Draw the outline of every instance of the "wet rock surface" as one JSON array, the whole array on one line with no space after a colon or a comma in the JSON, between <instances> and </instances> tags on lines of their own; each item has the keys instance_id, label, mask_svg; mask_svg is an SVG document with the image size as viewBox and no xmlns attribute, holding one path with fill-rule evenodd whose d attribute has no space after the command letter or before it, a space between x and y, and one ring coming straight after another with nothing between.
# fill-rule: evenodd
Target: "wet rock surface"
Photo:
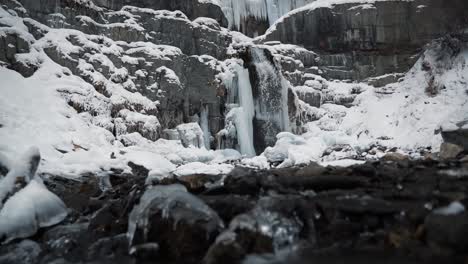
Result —
<instances>
[{"instance_id":1,"label":"wet rock surface","mask_svg":"<svg viewBox=\"0 0 468 264\"><path fill-rule=\"evenodd\" d=\"M432 159L415 161L410 159L394 159L371 162L346 168L311 165L297 168L260 170L238 167L225 177L223 185L206 185L202 188L187 188L179 184L185 181L173 179L151 186L145 186L145 176L115 173L105 180L91 174L78 181L55 176L44 177L46 186L66 203L69 210L69 216L59 225L41 229L35 236L22 240L16 240L2 246L0 263L149 263L157 260L161 263L241 263L245 260L250 263L337 263L339 256L349 256L350 263L368 263L385 256L387 263L409 263L447 261L451 263L464 263L468 246L466 239L468 195L467 163L460 159L437 161ZM208 177L192 176L203 179Z\"/></svg>"}]
</instances>

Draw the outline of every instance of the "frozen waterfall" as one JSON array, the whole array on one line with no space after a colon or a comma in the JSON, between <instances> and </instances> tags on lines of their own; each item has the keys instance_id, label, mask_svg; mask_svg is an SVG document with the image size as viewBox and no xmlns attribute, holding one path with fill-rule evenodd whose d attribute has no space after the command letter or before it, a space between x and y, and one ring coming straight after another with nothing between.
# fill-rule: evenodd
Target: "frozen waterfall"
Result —
<instances>
[{"instance_id":1,"label":"frozen waterfall","mask_svg":"<svg viewBox=\"0 0 468 264\"><path fill-rule=\"evenodd\" d=\"M238 103L229 112L226 117L226 119L234 123L239 151L244 155L251 157L256 155L253 140L253 119L255 114L255 110L249 74L248 69L245 69L242 65L236 64L233 69L234 75L224 81L229 91L230 103Z\"/></svg>"},{"instance_id":2,"label":"frozen waterfall","mask_svg":"<svg viewBox=\"0 0 468 264\"><path fill-rule=\"evenodd\" d=\"M258 20L262 20L267 21L271 25L279 18L290 11L316 1L314 0L220 0L222 9L229 22L229 27L232 29L240 29L243 20L248 17L254 17Z\"/></svg>"},{"instance_id":3,"label":"frozen waterfall","mask_svg":"<svg viewBox=\"0 0 468 264\"><path fill-rule=\"evenodd\" d=\"M275 67L273 63L267 58L263 49L255 47L250 49L253 64L254 64L256 70L257 80L258 81L256 89L258 94L255 101L255 117L260 120L273 123L278 126L279 132L285 131L289 131L288 100L288 84L280 72Z\"/></svg>"}]
</instances>

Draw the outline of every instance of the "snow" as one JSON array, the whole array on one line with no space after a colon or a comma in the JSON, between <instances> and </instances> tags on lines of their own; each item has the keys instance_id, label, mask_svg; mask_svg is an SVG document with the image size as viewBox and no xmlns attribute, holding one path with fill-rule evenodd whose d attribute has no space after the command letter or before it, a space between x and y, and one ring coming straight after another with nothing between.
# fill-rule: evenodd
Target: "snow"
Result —
<instances>
[{"instance_id":1,"label":"snow","mask_svg":"<svg viewBox=\"0 0 468 264\"><path fill-rule=\"evenodd\" d=\"M464 212L465 210L465 206L461 203L457 201L450 203L449 205L445 207L439 208L435 210L434 211L435 214L448 216L452 215L456 215Z\"/></svg>"},{"instance_id":2,"label":"snow","mask_svg":"<svg viewBox=\"0 0 468 264\"><path fill-rule=\"evenodd\" d=\"M176 127L177 130L184 146L189 147L203 148L205 147L204 138L204 134L198 123L187 123L185 124L181 124Z\"/></svg>"},{"instance_id":3,"label":"snow","mask_svg":"<svg viewBox=\"0 0 468 264\"><path fill-rule=\"evenodd\" d=\"M194 163L189 163L181 166L177 168L174 172L174 176L175 175L179 177L182 176L198 174L215 175L224 175L229 173L234 167L233 165L229 164L211 164L209 165L204 163L196 162L192 162Z\"/></svg>"},{"instance_id":4,"label":"snow","mask_svg":"<svg viewBox=\"0 0 468 264\"><path fill-rule=\"evenodd\" d=\"M350 159L343 159L341 160L337 160L326 162L322 162L321 165L324 166L345 167L349 167L355 165L364 164L365 162L365 161Z\"/></svg>"},{"instance_id":5,"label":"snow","mask_svg":"<svg viewBox=\"0 0 468 264\"><path fill-rule=\"evenodd\" d=\"M150 178L155 177L163 177L171 174L177 167L167 159L161 155L153 152L141 150L137 148L127 148L126 150L127 152L122 155L124 159L128 162L132 162L136 164L144 167L149 170L149 174Z\"/></svg>"},{"instance_id":6,"label":"snow","mask_svg":"<svg viewBox=\"0 0 468 264\"><path fill-rule=\"evenodd\" d=\"M39 178L35 178L26 187L19 191L9 199L7 201L0 212L0 237L5 236L7 241L17 238L23 238L35 234L38 228L52 226L62 221L67 215L67 208L59 198L45 187Z\"/></svg>"},{"instance_id":7,"label":"snow","mask_svg":"<svg viewBox=\"0 0 468 264\"><path fill-rule=\"evenodd\" d=\"M406 75L401 82L389 85L383 88L394 91L390 94L380 93L379 89L362 84L335 82L327 82L327 88L325 92L334 96L338 95L349 96L358 86L361 93L357 95L349 108L331 103L323 104L320 108L320 114L316 113L319 119L305 125L306 133L300 136L287 133L278 133L276 145L268 148L261 155L266 157L270 162L282 162L280 167L306 164L310 162L322 162L322 165L346 166L355 164L347 159L347 154L336 153L331 157L323 157L324 151L336 145L345 145L350 147L356 154L368 150L373 144L391 148L395 147L404 153L410 153L423 149L430 148L434 151L438 150L442 141L441 135L435 133L441 126L447 129L454 128L454 124L468 119L468 97L465 91L464 84L468 75L468 68L464 66L468 58L468 50L464 49L448 68L439 68L435 75L437 82L446 87L434 96L426 94L426 88L431 77L428 72L421 71L423 60L429 61L433 60L432 52L427 52ZM377 153L377 158L385 154Z\"/></svg>"}]
</instances>

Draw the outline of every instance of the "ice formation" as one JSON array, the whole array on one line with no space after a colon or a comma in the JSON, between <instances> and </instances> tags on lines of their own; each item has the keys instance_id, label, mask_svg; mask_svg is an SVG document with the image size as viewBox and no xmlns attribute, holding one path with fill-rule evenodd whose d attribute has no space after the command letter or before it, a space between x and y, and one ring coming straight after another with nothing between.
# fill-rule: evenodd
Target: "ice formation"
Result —
<instances>
[{"instance_id":1,"label":"ice formation","mask_svg":"<svg viewBox=\"0 0 468 264\"><path fill-rule=\"evenodd\" d=\"M226 117L227 120L231 120L235 126L240 153L250 157L256 155L253 143L253 118L255 114L255 110L252 92L252 87L250 81L249 70L238 64L234 64L232 70L234 74L224 79L224 83L227 87L230 95L230 103L239 103L234 108L230 110Z\"/></svg>"},{"instance_id":2,"label":"ice formation","mask_svg":"<svg viewBox=\"0 0 468 264\"><path fill-rule=\"evenodd\" d=\"M242 24L243 20L249 17L253 17L259 20L267 21L271 25L279 18L290 11L306 5L306 4L314 2L316 0L219 0L223 11L229 22L229 27L232 29L240 29Z\"/></svg>"}]
</instances>

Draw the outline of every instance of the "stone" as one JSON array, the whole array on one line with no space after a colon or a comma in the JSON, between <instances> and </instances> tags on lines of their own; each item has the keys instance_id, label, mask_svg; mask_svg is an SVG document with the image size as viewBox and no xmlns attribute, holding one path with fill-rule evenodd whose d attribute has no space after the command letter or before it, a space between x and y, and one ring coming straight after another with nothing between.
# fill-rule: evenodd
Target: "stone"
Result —
<instances>
[{"instance_id":1,"label":"stone","mask_svg":"<svg viewBox=\"0 0 468 264\"><path fill-rule=\"evenodd\" d=\"M20 242L4 246L0 250L0 263L17 263L32 264L36 264L42 251L41 247L38 243L31 240L22 240Z\"/></svg>"},{"instance_id":2,"label":"stone","mask_svg":"<svg viewBox=\"0 0 468 264\"><path fill-rule=\"evenodd\" d=\"M299 240L304 225L298 217L294 217L297 204L297 200L267 197L260 200L255 208L248 212L237 216L231 221L228 229L218 236L215 243L210 248L205 258L205 263L218 263L224 260L228 260L228 263L236 263L236 260L242 259L248 254L252 254L273 253L292 245Z\"/></svg>"},{"instance_id":3,"label":"stone","mask_svg":"<svg viewBox=\"0 0 468 264\"><path fill-rule=\"evenodd\" d=\"M464 151L468 151L468 129L458 128L458 129L446 131L442 131L442 136L444 140L444 142L453 144L457 145L463 149Z\"/></svg>"},{"instance_id":4,"label":"stone","mask_svg":"<svg viewBox=\"0 0 468 264\"><path fill-rule=\"evenodd\" d=\"M442 159L453 159L455 158L465 150L460 146L455 144L445 142L441 144L439 156Z\"/></svg>"},{"instance_id":5,"label":"stone","mask_svg":"<svg viewBox=\"0 0 468 264\"><path fill-rule=\"evenodd\" d=\"M200 148L205 147L204 138L203 132L198 123L188 123L186 124L181 124L176 127L177 130L179 134L179 137L184 147L193 147Z\"/></svg>"},{"instance_id":6,"label":"stone","mask_svg":"<svg viewBox=\"0 0 468 264\"><path fill-rule=\"evenodd\" d=\"M130 215L129 222L128 235L131 247L142 245L149 243L157 243L159 246L159 253L161 257L175 261L182 260L186 263L197 263L203 256L210 245L223 228L224 224L217 214L201 200L191 194L182 185L170 185L166 186L157 186L148 188L141 198L139 204L134 207Z\"/></svg>"},{"instance_id":7,"label":"stone","mask_svg":"<svg viewBox=\"0 0 468 264\"><path fill-rule=\"evenodd\" d=\"M434 213L432 213L426 217L424 224L426 231L426 240L430 247L437 253L444 255L451 255L457 252L466 252L468 249L468 239L466 235L468 231L468 213L463 212L455 215L445 215Z\"/></svg>"},{"instance_id":8,"label":"stone","mask_svg":"<svg viewBox=\"0 0 468 264\"><path fill-rule=\"evenodd\" d=\"M396 152L388 152L390 153L386 153L382 158L382 160L389 161L397 162L401 162L408 161L409 157L406 155Z\"/></svg>"},{"instance_id":9,"label":"stone","mask_svg":"<svg viewBox=\"0 0 468 264\"><path fill-rule=\"evenodd\" d=\"M207 17L215 19L218 23L224 27L227 27L227 20L219 6L208 1L188 0L176 0L172 1L158 0L154 1L142 0L139 0L131 2L132 5L140 7L149 8L156 10L169 10L173 11L178 10L182 11L184 13L192 20L199 17ZM111 9L116 10L120 10L124 6L128 4L125 0L93 0L97 5L105 7Z\"/></svg>"},{"instance_id":10,"label":"stone","mask_svg":"<svg viewBox=\"0 0 468 264\"><path fill-rule=\"evenodd\" d=\"M328 78L361 80L370 77L374 77L396 72L405 72L413 66L416 59L414 55L418 53L428 41L442 36L448 33L457 31L457 27L466 25L464 18L464 13L467 8L467 3L461 0L452 1L450 5L446 5L443 0L435 0L425 1L423 6L421 0L415 2L387 1L380 1L372 4L374 8L365 8L359 3L348 3L336 4L331 7L320 7L310 10L306 8L287 16L276 24L274 28L259 39L263 42L278 41L285 43L299 45L317 52L320 58L320 67ZM432 17L438 17L437 21L431 20ZM424 28L417 25L425 24Z\"/></svg>"}]
</instances>

